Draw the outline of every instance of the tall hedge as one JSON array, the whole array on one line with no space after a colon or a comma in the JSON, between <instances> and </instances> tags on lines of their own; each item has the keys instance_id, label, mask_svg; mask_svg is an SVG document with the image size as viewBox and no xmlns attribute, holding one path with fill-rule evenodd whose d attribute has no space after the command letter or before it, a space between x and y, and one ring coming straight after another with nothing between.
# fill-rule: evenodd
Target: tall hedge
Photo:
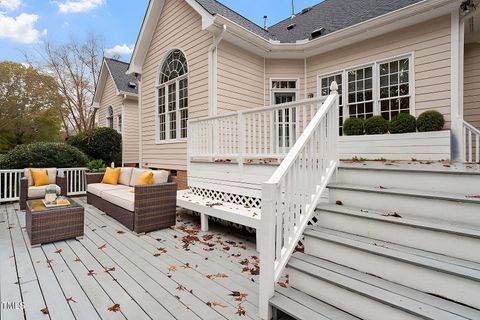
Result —
<instances>
[{"instance_id":1,"label":"tall hedge","mask_svg":"<svg viewBox=\"0 0 480 320\"><path fill-rule=\"evenodd\" d=\"M82 167L86 166L88 159L79 149L64 143L49 143L42 142L30 144L19 145L0 158L0 169L21 169L31 167L38 167L42 168L51 167L61 168Z\"/></svg>"},{"instance_id":2,"label":"tall hedge","mask_svg":"<svg viewBox=\"0 0 480 320\"><path fill-rule=\"evenodd\" d=\"M108 166L112 161L119 165L122 160L122 137L116 130L109 128L104 127L100 128L95 128L87 131L74 137L68 138L67 143L78 148L92 159L102 159Z\"/></svg>"}]
</instances>

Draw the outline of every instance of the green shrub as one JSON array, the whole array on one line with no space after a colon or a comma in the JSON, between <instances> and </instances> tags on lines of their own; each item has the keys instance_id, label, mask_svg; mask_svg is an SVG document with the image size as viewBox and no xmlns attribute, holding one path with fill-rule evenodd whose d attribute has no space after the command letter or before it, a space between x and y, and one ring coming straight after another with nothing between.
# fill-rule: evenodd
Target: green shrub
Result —
<instances>
[{"instance_id":1,"label":"green shrub","mask_svg":"<svg viewBox=\"0 0 480 320\"><path fill-rule=\"evenodd\" d=\"M365 133L369 135L384 134L388 133L388 121L386 120L381 116L374 116L367 119L364 124Z\"/></svg>"},{"instance_id":2,"label":"green shrub","mask_svg":"<svg viewBox=\"0 0 480 320\"><path fill-rule=\"evenodd\" d=\"M100 159L109 165L112 161L119 165L122 160L122 137L116 130L109 128L104 127L100 128L94 128L74 137L70 137L67 141L70 145L77 147L92 159Z\"/></svg>"},{"instance_id":3,"label":"green shrub","mask_svg":"<svg viewBox=\"0 0 480 320\"><path fill-rule=\"evenodd\" d=\"M439 131L442 130L445 124L445 120L443 115L437 111L426 111L419 116L417 120L417 128L419 132Z\"/></svg>"},{"instance_id":4,"label":"green shrub","mask_svg":"<svg viewBox=\"0 0 480 320\"><path fill-rule=\"evenodd\" d=\"M35 143L17 146L1 158L0 165L0 169L20 169L30 167L38 167L42 168L51 167L62 168L83 167L87 164L88 159L80 150L65 143L49 143L42 142L38 143Z\"/></svg>"},{"instance_id":5,"label":"green shrub","mask_svg":"<svg viewBox=\"0 0 480 320\"><path fill-rule=\"evenodd\" d=\"M389 129L390 133L394 134L401 133L405 133L416 132L416 118L411 115L407 113L400 113L392 118L389 123Z\"/></svg>"},{"instance_id":6,"label":"green shrub","mask_svg":"<svg viewBox=\"0 0 480 320\"><path fill-rule=\"evenodd\" d=\"M105 164L103 160L99 159L97 160L93 160L87 163L87 168L92 172L104 172L105 170Z\"/></svg>"},{"instance_id":7,"label":"green shrub","mask_svg":"<svg viewBox=\"0 0 480 320\"><path fill-rule=\"evenodd\" d=\"M345 135L349 136L356 135L363 135L364 133L364 122L365 122L363 118L349 118L345 120L343 127Z\"/></svg>"}]
</instances>

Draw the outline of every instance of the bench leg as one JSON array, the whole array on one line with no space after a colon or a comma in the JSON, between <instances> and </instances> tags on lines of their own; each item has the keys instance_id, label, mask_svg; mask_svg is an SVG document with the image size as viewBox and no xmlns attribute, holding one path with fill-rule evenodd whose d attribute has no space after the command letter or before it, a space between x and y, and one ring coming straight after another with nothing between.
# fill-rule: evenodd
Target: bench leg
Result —
<instances>
[{"instance_id":1,"label":"bench leg","mask_svg":"<svg viewBox=\"0 0 480 320\"><path fill-rule=\"evenodd\" d=\"M208 215L201 213L200 218L201 216L201 231L203 232L207 232L209 228L208 221Z\"/></svg>"}]
</instances>

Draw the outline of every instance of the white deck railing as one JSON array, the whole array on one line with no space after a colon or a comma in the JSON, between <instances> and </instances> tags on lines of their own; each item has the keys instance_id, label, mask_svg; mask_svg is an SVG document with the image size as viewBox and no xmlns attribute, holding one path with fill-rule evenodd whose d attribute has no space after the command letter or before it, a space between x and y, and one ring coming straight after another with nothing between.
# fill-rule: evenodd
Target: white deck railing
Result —
<instances>
[{"instance_id":1,"label":"white deck railing","mask_svg":"<svg viewBox=\"0 0 480 320\"><path fill-rule=\"evenodd\" d=\"M274 293L274 287L296 247L308 223L311 219L322 194L333 176L338 164L338 152L337 148L338 132L338 86L334 81L331 86L331 93L296 142L269 181L265 182L262 187L262 203L260 235L260 263L260 318L269 319L270 314L269 301Z\"/></svg>"},{"instance_id":2,"label":"white deck railing","mask_svg":"<svg viewBox=\"0 0 480 320\"><path fill-rule=\"evenodd\" d=\"M18 201L20 193L20 180L23 175L24 169L9 169L5 170L0 170L0 203ZM64 174L67 178L67 194L70 196L86 194L86 178L85 174L88 168L62 168L58 170L61 175Z\"/></svg>"},{"instance_id":3,"label":"white deck railing","mask_svg":"<svg viewBox=\"0 0 480 320\"><path fill-rule=\"evenodd\" d=\"M229 114L189 121L189 132L188 147L190 159L201 158L213 161L217 159L225 159L236 160L241 163L248 159L283 158L290 150L326 98L316 98L278 105L247 110Z\"/></svg>"},{"instance_id":4,"label":"white deck railing","mask_svg":"<svg viewBox=\"0 0 480 320\"><path fill-rule=\"evenodd\" d=\"M465 158L465 161L470 162L480 162L480 130L474 127L470 124L463 120L463 147L462 154Z\"/></svg>"}]
</instances>

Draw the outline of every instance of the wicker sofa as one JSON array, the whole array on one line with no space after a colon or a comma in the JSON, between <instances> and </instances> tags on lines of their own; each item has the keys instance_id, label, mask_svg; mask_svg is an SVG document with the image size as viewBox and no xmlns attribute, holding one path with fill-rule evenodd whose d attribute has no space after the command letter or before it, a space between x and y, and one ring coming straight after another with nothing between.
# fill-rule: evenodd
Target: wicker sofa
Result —
<instances>
[{"instance_id":1,"label":"wicker sofa","mask_svg":"<svg viewBox=\"0 0 480 320\"><path fill-rule=\"evenodd\" d=\"M102 184L103 173L89 173L86 175L87 183L87 203L93 205L118 221L134 232L139 233L143 233L174 226L176 222L176 204L177 184L171 181L169 173L165 171L133 168L121 168L121 172L118 185ZM154 174L154 184L141 186L135 185L138 177L145 171L152 171Z\"/></svg>"},{"instance_id":2,"label":"wicker sofa","mask_svg":"<svg viewBox=\"0 0 480 320\"><path fill-rule=\"evenodd\" d=\"M28 200L41 199L45 197L46 187L48 186L35 187L33 184L33 180L30 172L30 168L25 168L23 176L20 180L20 194L19 205L21 210L26 210L26 203ZM60 188L60 193L63 197L67 195L67 182L66 177L60 176L58 170L55 168L46 168L49 179L49 185L56 185L59 190Z\"/></svg>"}]
</instances>

